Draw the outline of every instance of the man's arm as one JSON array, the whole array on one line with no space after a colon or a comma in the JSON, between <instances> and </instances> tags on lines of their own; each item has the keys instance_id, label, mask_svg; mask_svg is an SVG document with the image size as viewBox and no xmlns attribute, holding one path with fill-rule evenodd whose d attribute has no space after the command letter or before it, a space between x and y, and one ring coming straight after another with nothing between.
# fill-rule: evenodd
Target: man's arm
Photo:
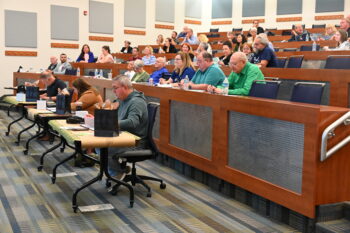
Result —
<instances>
[{"instance_id":1,"label":"man's arm","mask_svg":"<svg viewBox=\"0 0 350 233\"><path fill-rule=\"evenodd\" d=\"M229 95L245 95L245 96L249 94L251 87L255 79L256 80L262 80L264 79L262 73L261 75L261 71L257 69L258 70L251 70L248 72L246 80L242 88L232 89L229 90Z\"/></svg>"},{"instance_id":2,"label":"man's arm","mask_svg":"<svg viewBox=\"0 0 350 233\"><path fill-rule=\"evenodd\" d=\"M121 120L119 120L119 124L120 130L125 131L134 131L134 130L140 123L141 118L142 120L142 106L141 106L136 103L133 103L129 108L127 119Z\"/></svg>"}]
</instances>

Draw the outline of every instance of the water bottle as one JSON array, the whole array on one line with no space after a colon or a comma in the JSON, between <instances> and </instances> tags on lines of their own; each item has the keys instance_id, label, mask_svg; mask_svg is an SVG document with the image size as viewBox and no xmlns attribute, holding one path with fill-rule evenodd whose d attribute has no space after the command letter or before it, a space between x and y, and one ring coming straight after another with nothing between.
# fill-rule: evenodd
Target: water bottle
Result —
<instances>
[{"instance_id":1,"label":"water bottle","mask_svg":"<svg viewBox=\"0 0 350 233\"><path fill-rule=\"evenodd\" d=\"M117 58L115 57L113 57L114 63L117 63Z\"/></svg>"},{"instance_id":2,"label":"water bottle","mask_svg":"<svg viewBox=\"0 0 350 233\"><path fill-rule=\"evenodd\" d=\"M78 66L76 76L80 76L80 68Z\"/></svg>"},{"instance_id":3,"label":"water bottle","mask_svg":"<svg viewBox=\"0 0 350 233\"><path fill-rule=\"evenodd\" d=\"M100 78L101 78L105 77L103 75L103 71L104 70L100 69L100 75L99 73Z\"/></svg>"},{"instance_id":4,"label":"water bottle","mask_svg":"<svg viewBox=\"0 0 350 233\"><path fill-rule=\"evenodd\" d=\"M189 79L187 74L184 79L184 89L186 90L190 89L188 88L189 84Z\"/></svg>"},{"instance_id":5,"label":"water bottle","mask_svg":"<svg viewBox=\"0 0 350 233\"><path fill-rule=\"evenodd\" d=\"M222 92L223 95L228 95L229 86L229 82L227 77L226 76L222 84L223 91Z\"/></svg>"},{"instance_id":6,"label":"water bottle","mask_svg":"<svg viewBox=\"0 0 350 233\"><path fill-rule=\"evenodd\" d=\"M97 77L99 73L97 68L96 70L95 68L94 76Z\"/></svg>"},{"instance_id":7,"label":"water bottle","mask_svg":"<svg viewBox=\"0 0 350 233\"><path fill-rule=\"evenodd\" d=\"M108 79L110 79L111 81L112 77L112 73L110 71L108 74Z\"/></svg>"},{"instance_id":8,"label":"water bottle","mask_svg":"<svg viewBox=\"0 0 350 233\"><path fill-rule=\"evenodd\" d=\"M307 32L306 37L306 41L310 41L309 34Z\"/></svg>"},{"instance_id":9,"label":"water bottle","mask_svg":"<svg viewBox=\"0 0 350 233\"><path fill-rule=\"evenodd\" d=\"M153 78L150 77L148 80L148 84L151 86L153 86Z\"/></svg>"},{"instance_id":10,"label":"water bottle","mask_svg":"<svg viewBox=\"0 0 350 233\"><path fill-rule=\"evenodd\" d=\"M313 41L312 47L312 51L316 51L317 49L317 45L315 41Z\"/></svg>"}]
</instances>

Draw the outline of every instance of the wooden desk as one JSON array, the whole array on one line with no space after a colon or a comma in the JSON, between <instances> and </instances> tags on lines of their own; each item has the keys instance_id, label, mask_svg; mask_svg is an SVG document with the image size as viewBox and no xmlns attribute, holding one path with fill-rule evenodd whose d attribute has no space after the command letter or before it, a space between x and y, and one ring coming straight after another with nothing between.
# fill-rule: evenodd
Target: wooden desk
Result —
<instances>
[{"instance_id":1,"label":"wooden desk","mask_svg":"<svg viewBox=\"0 0 350 233\"><path fill-rule=\"evenodd\" d=\"M297 42L274 42L273 44L275 48L283 49L286 48L295 48L299 49L302 45L307 45L311 46L313 43L313 41L299 41ZM337 46L337 42L332 40L327 40L329 41L318 41L317 44L321 46L321 48L325 46L332 48Z\"/></svg>"},{"instance_id":2,"label":"wooden desk","mask_svg":"<svg viewBox=\"0 0 350 233\"><path fill-rule=\"evenodd\" d=\"M331 55L350 55L350 51L297 51L293 52L278 52L277 51L276 56L281 57L287 57L289 58L291 56L304 55L304 60L325 60Z\"/></svg>"}]
</instances>

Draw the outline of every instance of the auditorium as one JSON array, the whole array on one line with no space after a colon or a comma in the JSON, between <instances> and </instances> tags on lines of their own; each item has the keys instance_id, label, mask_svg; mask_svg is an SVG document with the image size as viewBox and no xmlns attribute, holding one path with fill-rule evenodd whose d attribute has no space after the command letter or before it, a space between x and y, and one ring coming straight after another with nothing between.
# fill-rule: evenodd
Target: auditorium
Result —
<instances>
[{"instance_id":1,"label":"auditorium","mask_svg":"<svg viewBox=\"0 0 350 233\"><path fill-rule=\"evenodd\" d=\"M53 232L109 233L114 232L219 232L248 233L293 232L316 233L350 232L350 0L53 0L0 0L0 60L2 74L0 87L0 233Z\"/></svg>"}]
</instances>

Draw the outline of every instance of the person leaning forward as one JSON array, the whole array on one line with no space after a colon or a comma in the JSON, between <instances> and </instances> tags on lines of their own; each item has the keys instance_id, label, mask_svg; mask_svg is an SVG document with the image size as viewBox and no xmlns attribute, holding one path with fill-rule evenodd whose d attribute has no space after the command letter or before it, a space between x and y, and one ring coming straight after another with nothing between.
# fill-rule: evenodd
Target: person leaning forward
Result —
<instances>
[{"instance_id":1,"label":"person leaning forward","mask_svg":"<svg viewBox=\"0 0 350 233\"><path fill-rule=\"evenodd\" d=\"M56 97L58 94L58 89L62 90L66 88L67 88L67 86L64 81L61 80L55 77L51 71L47 70L43 72L42 72L40 76L40 81L46 85L47 89L47 93L40 95L40 98L46 100L51 100L56 101Z\"/></svg>"}]
</instances>

